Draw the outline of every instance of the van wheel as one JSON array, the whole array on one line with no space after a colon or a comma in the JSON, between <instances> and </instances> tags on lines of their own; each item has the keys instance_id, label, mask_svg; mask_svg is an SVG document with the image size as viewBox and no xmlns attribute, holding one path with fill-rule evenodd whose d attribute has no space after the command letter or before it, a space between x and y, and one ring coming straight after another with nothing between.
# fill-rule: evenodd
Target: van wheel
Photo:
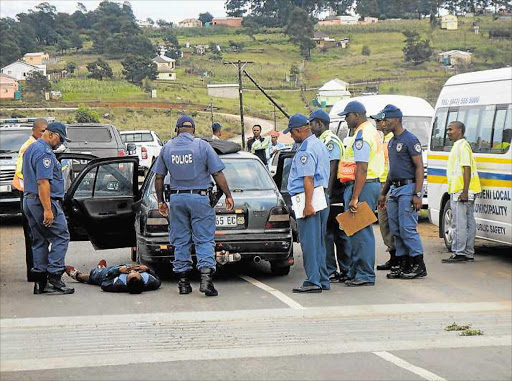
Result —
<instances>
[{"instance_id":1,"label":"van wheel","mask_svg":"<svg viewBox=\"0 0 512 381\"><path fill-rule=\"evenodd\" d=\"M451 251L452 244L453 240L453 234L454 234L452 226L453 216L449 199L445 204L443 209L442 224L442 233L445 245L448 250Z\"/></svg>"}]
</instances>

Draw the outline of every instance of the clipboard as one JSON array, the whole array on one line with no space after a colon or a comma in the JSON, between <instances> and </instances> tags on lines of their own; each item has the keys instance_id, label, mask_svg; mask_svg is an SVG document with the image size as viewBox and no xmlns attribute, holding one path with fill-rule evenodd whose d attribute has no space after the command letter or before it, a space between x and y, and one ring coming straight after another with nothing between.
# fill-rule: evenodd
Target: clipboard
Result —
<instances>
[{"instance_id":1,"label":"clipboard","mask_svg":"<svg viewBox=\"0 0 512 381\"><path fill-rule=\"evenodd\" d=\"M340 229L344 230L347 236L351 236L366 227L372 224L377 221L377 219L374 213L370 208L366 202L363 202L358 204L358 210L355 214L348 210L345 212L337 215L336 219L340 226Z\"/></svg>"},{"instance_id":2,"label":"clipboard","mask_svg":"<svg viewBox=\"0 0 512 381\"><path fill-rule=\"evenodd\" d=\"M312 200L312 205L316 213L317 212L327 208L327 202L324 188L321 186L317 186L314 190ZM295 214L295 217L298 219L304 218L303 213L305 206L305 191L296 195L291 196L292 204L292 208Z\"/></svg>"}]
</instances>

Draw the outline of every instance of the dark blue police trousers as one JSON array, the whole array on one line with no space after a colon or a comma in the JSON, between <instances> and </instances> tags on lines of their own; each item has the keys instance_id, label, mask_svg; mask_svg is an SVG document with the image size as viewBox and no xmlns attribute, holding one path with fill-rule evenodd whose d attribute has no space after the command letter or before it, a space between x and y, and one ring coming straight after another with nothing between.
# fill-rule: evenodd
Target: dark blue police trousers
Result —
<instances>
[{"instance_id":1,"label":"dark blue police trousers","mask_svg":"<svg viewBox=\"0 0 512 381\"><path fill-rule=\"evenodd\" d=\"M39 198L28 198L24 197L24 209L32 234L33 267L35 271L61 275L65 269L65 256L67 252L70 237L64 213L59 202L55 200L51 200L54 221L50 228L43 225L44 215L44 210Z\"/></svg>"}]
</instances>

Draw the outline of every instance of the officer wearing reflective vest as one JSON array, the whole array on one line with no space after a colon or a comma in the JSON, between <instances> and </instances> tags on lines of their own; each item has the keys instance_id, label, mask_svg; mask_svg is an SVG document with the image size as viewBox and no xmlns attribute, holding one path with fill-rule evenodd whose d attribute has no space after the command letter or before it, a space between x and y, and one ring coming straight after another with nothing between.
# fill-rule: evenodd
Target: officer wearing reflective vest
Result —
<instances>
[{"instance_id":1,"label":"officer wearing reflective vest","mask_svg":"<svg viewBox=\"0 0 512 381\"><path fill-rule=\"evenodd\" d=\"M376 209L380 190L380 177L384 170L384 152L382 146L382 140L377 130L367 119L365 106L356 100L347 104L343 112L337 114L344 117L350 131L350 135L346 142L345 156L340 162L337 175L346 186L344 194L344 205L353 213L358 213L358 203L366 202L372 211ZM348 275L349 279L345 281L346 285L351 287L364 286L373 286L375 282L374 266L375 262L375 239L373 229L371 225L349 236L352 263Z\"/></svg>"},{"instance_id":2,"label":"officer wearing reflective vest","mask_svg":"<svg viewBox=\"0 0 512 381\"><path fill-rule=\"evenodd\" d=\"M390 270L396 263L396 252L394 238L391 232L389 225L387 209L384 207L378 207L378 219L379 227L382 237L384 243L390 256L389 260L382 264L376 266L377 270ZM385 166L384 171L380 178L381 186L381 190L385 185L389 169L389 160L388 149L387 147L389 142L393 136L393 132L388 132L385 128L384 112L382 111L375 115L369 117L375 120L377 130L382 134L384 154L385 156Z\"/></svg>"},{"instance_id":3,"label":"officer wearing reflective vest","mask_svg":"<svg viewBox=\"0 0 512 381\"><path fill-rule=\"evenodd\" d=\"M306 277L301 286L292 289L293 293L320 293L324 290L330 290L330 285L326 265L325 234L329 212L326 190L329 182L329 162L327 149L312 133L306 115L296 114L290 117L288 125L284 133L290 132L293 139L300 146L294 156L290 170L287 187L289 194L293 197L303 197L303 218L297 218L300 240ZM318 201L317 210L313 205L315 189L319 189L315 201ZM320 208L321 201L320 197L324 197L324 208Z\"/></svg>"},{"instance_id":4,"label":"officer wearing reflective vest","mask_svg":"<svg viewBox=\"0 0 512 381\"><path fill-rule=\"evenodd\" d=\"M61 166L55 156L53 150L67 140L66 128L64 124L55 122L47 125L43 136L28 147L23 156L22 168L24 184L24 211L27 217L32 236L33 266L32 271L35 279L34 294L52 293L57 294L70 294L74 292L73 288L67 287L61 279L61 277L65 270L65 258L70 238L66 220L61 204L65 192Z\"/></svg>"},{"instance_id":5,"label":"officer wearing reflective vest","mask_svg":"<svg viewBox=\"0 0 512 381\"><path fill-rule=\"evenodd\" d=\"M382 111L386 131L393 132L393 136L388 145L388 150L390 166L388 176L379 198L379 206L384 208L384 201L387 210L389 225L395 240L396 253L398 266L392 268L386 276L390 279L413 279L427 276L427 272L423 257L423 249L421 239L417 230L418 218L418 212L422 206L422 192L424 176L424 169L422 157L422 148L418 138L402 126L402 111L394 105L387 105Z\"/></svg>"},{"instance_id":6,"label":"officer wearing reflective vest","mask_svg":"<svg viewBox=\"0 0 512 381\"><path fill-rule=\"evenodd\" d=\"M32 271L33 264L32 241L30 229L27 218L23 210L23 174L22 172L23 156L28 147L42 137L48 123L45 118L37 118L33 123L32 130L32 134L21 147L18 153L15 172L12 182L13 187L17 189L20 193L20 208L22 215L23 233L24 231L26 257L27 273L27 282L35 282Z\"/></svg>"},{"instance_id":7,"label":"officer wearing reflective vest","mask_svg":"<svg viewBox=\"0 0 512 381\"><path fill-rule=\"evenodd\" d=\"M233 209L234 203L223 172L225 166L208 142L194 137L195 129L195 122L190 116L184 115L177 120L176 129L178 136L167 143L163 148L153 168L156 174L155 187L159 212L165 217L169 216L170 223L169 240L174 249L175 259L173 263L174 270L179 276L179 294L188 294L192 292L190 281L190 274L192 267L191 248L194 243L197 260L197 267L201 274L201 281L199 290L207 296L217 296L218 294L211 280L216 268L214 233L215 235L215 209L210 204L210 196L212 185L211 177L225 195L225 206L228 211ZM169 173L170 182L170 211L163 197L163 190L164 178Z\"/></svg>"},{"instance_id":8,"label":"officer wearing reflective vest","mask_svg":"<svg viewBox=\"0 0 512 381\"><path fill-rule=\"evenodd\" d=\"M350 265L350 259L345 252L345 247L348 247L348 241L346 236L343 231L339 229L339 225L336 220L336 216L343 211L343 187L337 178L337 172L340 159L344 156L344 147L341 139L329 129L330 119L329 115L319 108L310 114L309 121L313 133L326 147L329 155L330 169L329 183L327 191L330 201L330 211L325 234L326 254L326 264L329 277L331 282L336 281L345 276L349 269ZM340 272L337 271L339 266Z\"/></svg>"}]
</instances>

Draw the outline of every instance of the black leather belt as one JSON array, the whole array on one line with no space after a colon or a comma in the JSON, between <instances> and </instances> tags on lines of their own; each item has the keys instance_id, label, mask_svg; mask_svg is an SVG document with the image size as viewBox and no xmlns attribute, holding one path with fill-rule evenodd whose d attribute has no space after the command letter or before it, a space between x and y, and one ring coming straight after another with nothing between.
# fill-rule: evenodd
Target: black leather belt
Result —
<instances>
[{"instance_id":1,"label":"black leather belt","mask_svg":"<svg viewBox=\"0 0 512 381\"><path fill-rule=\"evenodd\" d=\"M380 179L378 178L374 178L376 179L368 179L364 182L367 183L376 183L380 182ZM343 183L345 185L351 185L355 184L355 181L348 181Z\"/></svg>"},{"instance_id":2,"label":"black leather belt","mask_svg":"<svg viewBox=\"0 0 512 381\"><path fill-rule=\"evenodd\" d=\"M31 199L39 199L39 196L36 194L30 193L26 193L25 195L24 193L24 198ZM62 198L52 197L51 196L51 200L62 202L63 199Z\"/></svg>"},{"instance_id":3,"label":"black leather belt","mask_svg":"<svg viewBox=\"0 0 512 381\"><path fill-rule=\"evenodd\" d=\"M415 183L415 179L400 179L398 180L392 180L391 183L393 185L396 187L400 187L411 184Z\"/></svg>"},{"instance_id":4,"label":"black leather belt","mask_svg":"<svg viewBox=\"0 0 512 381\"><path fill-rule=\"evenodd\" d=\"M200 189L182 190L172 190L171 188L170 193L171 194L198 194L204 196L208 195L208 190L204 189Z\"/></svg>"}]
</instances>

